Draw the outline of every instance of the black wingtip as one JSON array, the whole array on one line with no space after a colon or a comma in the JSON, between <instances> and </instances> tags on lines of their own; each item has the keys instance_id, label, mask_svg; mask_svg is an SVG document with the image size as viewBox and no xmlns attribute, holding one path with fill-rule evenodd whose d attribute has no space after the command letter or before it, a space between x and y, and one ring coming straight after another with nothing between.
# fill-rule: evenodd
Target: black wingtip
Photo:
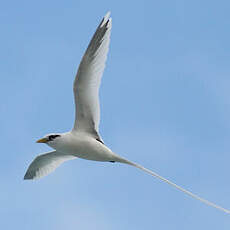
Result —
<instances>
[{"instance_id":1,"label":"black wingtip","mask_svg":"<svg viewBox=\"0 0 230 230\"><path fill-rule=\"evenodd\" d=\"M110 20L111 20L110 16L111 12L109 11L108 11L101 21L99 25L99 28L103 27L107 28L107 26Z\"/></svg>"},{"instance_id":2,"label":"black wingtip","mask_svg":"<svg viewBox=\"0 0 230 230\"><path fill-rule=\"evenodd\" d=\"M26 174L25 174L23 179L26 180L32 180L34 178L30 173L26 172Z\"/></svg>"},{"instance_id":3,"label":"black wingtip","mask_svg":"<svg viewBox=\"0 0 230 230\"><path fill-rule=\"evenodd\" d=\"M28 180L32 178L29 178L25 175L23 178L23 180Z\"/></svg>"}]
</instances>

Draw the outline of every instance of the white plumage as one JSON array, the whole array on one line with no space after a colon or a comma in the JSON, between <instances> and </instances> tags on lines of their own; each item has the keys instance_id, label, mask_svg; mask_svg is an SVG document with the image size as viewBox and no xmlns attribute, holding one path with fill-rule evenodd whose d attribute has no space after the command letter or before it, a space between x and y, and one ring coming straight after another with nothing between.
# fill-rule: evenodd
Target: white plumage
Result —
<instances>
[{"instance_id":1,"label":"white plumage","mask_svg":"<svg viewBox=\"0 0 230 230\"><path fill-rule=\"evenodd\" d=\"M38 179L47 175L55 170L59 165L68 160L74 159L76 157L72 156L66 155L56 151L53 151L43 154L37 156L30 165L26 173L24 178L27 179Z\"/></svg>"},{"instance_id":2,"label":"white plumage","mask_svg":"<svg viewBox=\"0 0 230 230\"><path fill-rule=\"evenodd\" d=\"M158 178L190 196L208 205L230 214L230 211L204 199L179 186L163 177L137 164L123 158L111 151L103 142L99 134L100 111L98 94L102 75L105 67L105 64L109 47L112 22L109 11L104 17L98 27L80 63L74 83L73 87L76 110L76 115L73 129L69 132L60 134L50 134L37 141L39 143L45 143L54 149L54 151L37 156L30 165L23 179L37 179L47 175L56 169L61 164L66 161L77 157L89 160L109 162L118 162L128 164L144 171L153 176Z\"/></svg>"},{"instance_id":3,"label":"white plumage","mask_svg":"<svg viewBox=\"0 0 230 230\"><path fill-rule=\"evenodd\" d=\"M112 22L111 18L109 18L110 13L108 12L99 25L83 57L78 70L74 83L74 95L76 107L76 118L73 130L77 130L85 132L89 132L95 135L94 131L98 132L99 123L100 119L100 108L98 95L101 79L105 66L105 64L109 47Z\"/></svg>"}]
</instances>

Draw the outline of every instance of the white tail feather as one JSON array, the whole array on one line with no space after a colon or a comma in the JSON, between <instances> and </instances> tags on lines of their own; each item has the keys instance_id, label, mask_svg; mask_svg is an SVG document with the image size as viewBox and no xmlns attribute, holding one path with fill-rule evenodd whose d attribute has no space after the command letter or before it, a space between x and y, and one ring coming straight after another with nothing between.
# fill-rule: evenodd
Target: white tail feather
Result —
<instances>
[{"instance_id":1,"label":"white tail feather","mask_svg":"<svg viewBox=\"0 0 230 230\"><path fill-rule=\"evenodd\" d=\"M165 178L150 170L140 165L129 161L125 159L123 159L120 162L128 164L133 166L144 171L153 176L160 179L161 180L176 188L181 191L190 196L208 205L217 209L225 212L226 213L230 214L230 210L224 208L201 197L187 190L172 182Z\"/></svg>"}]
</instances>

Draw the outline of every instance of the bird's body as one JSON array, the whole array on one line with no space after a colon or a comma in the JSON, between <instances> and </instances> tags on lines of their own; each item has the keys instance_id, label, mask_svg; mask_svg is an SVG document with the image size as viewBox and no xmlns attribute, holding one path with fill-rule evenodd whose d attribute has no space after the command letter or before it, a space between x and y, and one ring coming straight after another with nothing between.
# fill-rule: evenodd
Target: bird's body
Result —
<instances>
[{"instance_id":1,"label":"bird's body","mask_svg":"<svg viewBox=\"0 0 230 230\"><path fill-rule=\"evenodd\" d=\"M73 131L62 134L61 133L61 138L58 138L56 142L52 142L48 143L48 145L57 151L65 154L84 159L89 160L107 162L124 162L124 160L116 154L111 151L107 146L100 141L91 136L86 133L76 132L71 132Z\"/></svg>"},{"instance_id":2,"label":"bird's body","mask_svg":"<svg viewBox=\"0 0 230 230\"><path fill-rule=\"evenodd\" d=\"M75 103L76 107L75 112L76 115L73 129L69 132L56 134L50 134L37 141L39 143L45 143L54 149L53 151L37 156L30 165L23 179L37 179L47 175L56 169L59 165L68 160L79 158L96 161L107 162L118 162L127 164L135 167L169 184L188 195L209 205L230 214L230 211L221 207L198 196L168 180L167 179L140 165L123 158L111 151L103 142L99 134L100 109L98 93L102 75L104 69L108 51L110 39L110 35L112 26L112 21L110 17L110 13L107 13L102 20L92 38L79 66L73 87Z\"/></svg>"}]
</instances>

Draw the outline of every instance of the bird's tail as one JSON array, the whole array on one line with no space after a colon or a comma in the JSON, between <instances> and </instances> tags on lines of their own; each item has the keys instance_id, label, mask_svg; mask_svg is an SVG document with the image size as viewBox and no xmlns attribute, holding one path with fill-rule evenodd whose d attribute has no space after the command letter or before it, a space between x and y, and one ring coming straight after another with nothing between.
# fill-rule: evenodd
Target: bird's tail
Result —
<instances>
[{"instance_id":1,"label":"bird's tail","mask_svg":"<svg viewBox=\"0 0 230 230\"><path fill-rule=\"evenodd\" d=\"M154 172L140 165L133 162L129 161L125 159L123 159L119 162L128 164L142 170L147 173L165 182L179 190L188 195L208 205L217 209L225 212L226 213L230 214L230 210L224 208L203 198L189 191L174 183L165 178Z\"/></svg>"}]
</instances>

